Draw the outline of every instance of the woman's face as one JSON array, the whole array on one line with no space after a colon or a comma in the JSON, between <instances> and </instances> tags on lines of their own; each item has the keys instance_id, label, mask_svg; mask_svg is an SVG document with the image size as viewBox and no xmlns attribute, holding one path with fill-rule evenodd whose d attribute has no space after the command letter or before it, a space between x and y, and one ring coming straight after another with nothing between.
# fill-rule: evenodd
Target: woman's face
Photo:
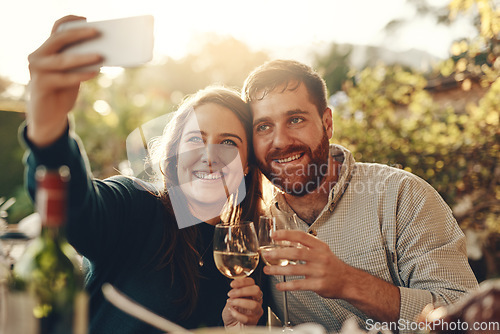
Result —
<instances>
[{"instance_id":1,"label":"woman's face","mask_svg":"<svg viewBox=\"0 0 500 334\"><path fill-rule=\"evenodd\" d=\"M247 171L248 161L247 150L248 146L246 134L243 126L240 121L230 109L214 103L209 103L197 107L188 119L182 133L178 151L178 164L177 169L179 185L185 196L192 207L211 206L210 211L217 209L220 213L221 205L227 200L227 194L234 193L242 183L244 175Z\"/></svg>"}]
</instances>

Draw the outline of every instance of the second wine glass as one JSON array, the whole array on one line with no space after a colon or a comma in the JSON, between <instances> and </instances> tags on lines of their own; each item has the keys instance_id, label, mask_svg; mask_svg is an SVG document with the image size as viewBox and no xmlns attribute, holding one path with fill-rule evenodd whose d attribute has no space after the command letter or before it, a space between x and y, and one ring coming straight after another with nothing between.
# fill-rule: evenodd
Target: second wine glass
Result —
<instances>
[{"instance_id":1,"label":"second wine glass","mask_svg":"<svg viewBox=\"0 0 500 334\"><path fill-rule=\"evenodd\" d=\"M294 230L299 229L297 221L296 214L291 214L281 213L273 216L261 216L259 222L259 251L264 262L268 265L273 265L284 266L297 264L297 260L284 258L280 259L271 259L265 256L268 252L274 249L292 247L301 247L300 244L288 241L274 241L271 236L274 231L281 230ZM288 316L287 293L285 290L283 293L283 331L293 331ZM286 282L286 276L283 276L283 281Z\"/></svg>"}]
</instances>

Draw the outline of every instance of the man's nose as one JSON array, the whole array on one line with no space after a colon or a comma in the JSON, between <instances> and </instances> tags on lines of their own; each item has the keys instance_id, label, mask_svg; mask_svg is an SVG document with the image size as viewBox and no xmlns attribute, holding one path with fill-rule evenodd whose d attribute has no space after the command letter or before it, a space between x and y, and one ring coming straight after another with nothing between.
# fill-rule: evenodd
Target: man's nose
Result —
<instances>
[{"instance_id":1,"label":"man's nose","mask_svg":"<svg viewBox=\"0 0 500 334\"><path fill-rule=\"evenodd\" d=\"M275 129L273 139L273 144L274 148L276 148L281 149L286 147L293 143L293 138L289 132L289 129L285 126L276 126Z\"/></svg>"}]
</instances>

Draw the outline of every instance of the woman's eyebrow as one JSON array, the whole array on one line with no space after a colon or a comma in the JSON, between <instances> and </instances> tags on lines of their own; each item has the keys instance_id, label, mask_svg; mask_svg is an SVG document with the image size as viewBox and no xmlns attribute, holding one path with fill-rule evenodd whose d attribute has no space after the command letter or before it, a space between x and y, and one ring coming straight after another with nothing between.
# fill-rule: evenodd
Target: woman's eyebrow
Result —
<instances>
[{"instance_id":1,"label":"woman's eyebrow","mask_svg":"<svg viewBox=\"0 0 500 334\"><path fill-rule=\"evenodd\" d=\"M220 136L223 137L230 137L238 139L242 144L243 142L243 141L241 137L235 134L231 133L221 133Z\"/></svg>"},{"instance_id":2,"label":"woman's eyebrow","mask_svg":"<svg viewBox=\"0 0 500 334\"><path fill-rule=\"evenodd\" d=\"M185 134L185 136L193 134L196 134L200 135L199 134L203 135L206 134L202 131L198 130L192 130L190 131Z\"/></svg>"}]
</instances>

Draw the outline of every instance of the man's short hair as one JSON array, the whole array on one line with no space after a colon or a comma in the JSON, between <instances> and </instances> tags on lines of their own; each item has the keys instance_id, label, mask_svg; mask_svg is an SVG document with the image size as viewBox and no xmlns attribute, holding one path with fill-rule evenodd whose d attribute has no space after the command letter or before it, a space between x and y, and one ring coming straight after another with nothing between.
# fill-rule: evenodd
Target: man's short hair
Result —
<instances>
[{"instance_id":1,"label":"man's short hair","mask_svg":"<svg viewBox=\"0 0 500 334\"><path fill-rule=\"evenodd\" d=\"M324 80L311 67L294 60L272 60L256 68L246 79L242 91L242 98L248 103L258 100L262 100L265 96L279 87L281 93L287 90L296 90L303 82L308 92L310 101L315 104L321 117L324 111L327 107L327 88Z\"/></svg>"}]
</instances>

